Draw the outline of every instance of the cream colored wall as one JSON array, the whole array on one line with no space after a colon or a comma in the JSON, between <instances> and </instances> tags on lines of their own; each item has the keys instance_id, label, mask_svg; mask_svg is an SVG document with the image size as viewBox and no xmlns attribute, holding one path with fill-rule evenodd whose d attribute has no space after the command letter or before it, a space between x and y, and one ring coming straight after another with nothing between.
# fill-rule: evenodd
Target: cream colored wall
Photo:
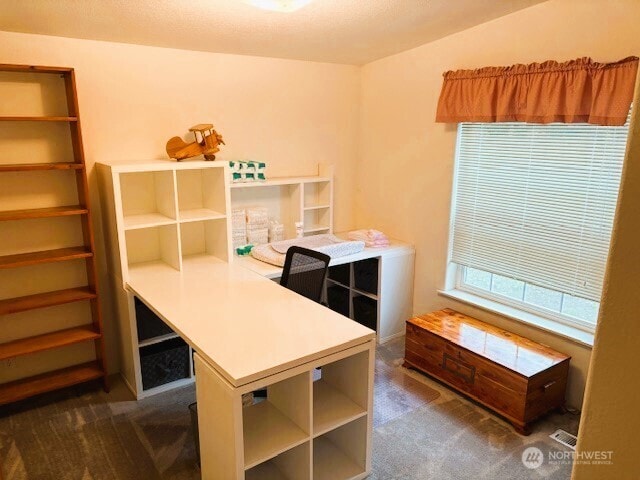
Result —
<instances>
[{"instance_id":1,"label":"cream colored wall","mask_svg":"<svg viewBox=\"0 0 640 480\"><path fill-rule=\"evenodd\" d=\"M567 60L588 55L599 61L611 61L640 53L640 39L636 22L640 15L640 3L636 0L601 1L593 0L552 0L391 57L363 66L358 179L356 198L356 219L359 227L373 226L417 245L414 311L424 312L448 306L479 317L549 345L573 356L568 393L568 404L581 406L591 350L517 322L474 309L438 295L437 290L444 287L450 214L450 200L456 136L456 125L434 123L436 106L442 82L442 72L453 69L506 65L552 59Z\"/></svg>"},{"instance_id":2,"label":"cream colored wall","mask_svg":"<svg viewBox=\"0 0 640 480\"><path fill-rule=\"evenodd\" d=\"M186 136L188 127L197 123L212 122L226 140L218 159L256 159L268 162L268 175L315 175L318 163L333 163L335 167L335 229L344 230L353 227L353 184L357 150L357 130L360 80L359 67L265 58L206 53L23 34L0 32L0 62L75 67L79 101L99 252L104 257L97 186L93 166L95 162L166 158L165 142L174 135ZM118 371L115 333L111 320L114 311L109 300L105 306L109 351L110 371ZM102 260L102 291L107 292L106 263Z\"/></svg>"},{"instance_id":3,"label":"cream colored wall","mask_svg":"<svg viewBox=\"0 0 640 480\"><path fill-rule=\"evenodd\" d=\"M627 156L624 168L608 266L605 278L604 299L600 314L583 412L579 429L577 451L587 455L591 452L611 452L611 465L588 465L584 463L574 463L572 479L577 480L598 480L602 479L633 480L638 478L638 449L633 439L640 428L640 417L637 403L640 391L637 381L640 368L640 356L638 352L638 340L640 336L638 281L640 277L640 256L637 249L640 244L640 225L638 221L640 208L640 109L636 108L633 113L631 138L627 147ZM640 77L636 85L635 105L640 105Z\"/></svg>"}]
</instances>

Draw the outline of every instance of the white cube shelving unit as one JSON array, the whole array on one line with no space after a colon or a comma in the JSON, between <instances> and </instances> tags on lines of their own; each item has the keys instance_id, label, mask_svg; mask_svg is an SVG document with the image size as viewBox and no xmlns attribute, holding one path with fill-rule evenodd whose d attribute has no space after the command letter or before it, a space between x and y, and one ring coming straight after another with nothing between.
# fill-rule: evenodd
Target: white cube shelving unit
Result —
<instances>
[{"instance_id":1,"label":"white cube shelving unit","mask_svg":"<svg viewBox=\"0 0 640 480\"><path fill-rule=\"evenodd\" d=\"M271 379L265 379L236 388L232 387L196 353L195 362L199 377L199 387L197 391L200 418L206 418L208 422L200 425L200 442L202 451L210 452L202 461L203 478L218 479L228 478L245 479L348 480L364 478L370 470L374 352L373 343L369 342L292 369ZM250 406L242 406L242 394L264 387L267 389L267 398ZM230 443L228 434L234 439Z\"/></svg>"},{"instance_id":2,"label":"white cube shelving unit","mask_svg":"<svg viewBox=\"0 0 640 480\"><path fill-rule=\"evenodd\" d=\"M320 164L318 168L318 174L314 176L271 178L261 182L231 183L231 202L232 208L266 207L271 218L277 219L285 225L285 239L296 238L295 223L303 221L304 235L310 235L326 233L333 233L333 166Z\"/></svg>"},{"instance_id":3,"label":"white cube shelving unit","mask_svg":"<svg viewBox=\"0 0 640 480\"><path fill-rule=\"evenodd\" d=\"M120 322L123 377L136 397L140 398L193 382L193 369L190 364L188 376L151 388L144 388L142 375L141 356L149 346L171 341L175 343L177 333L165 332L153 337L140 339L134 295L125 288L131 270L153 264L160 264L180 272L185 260L194 256L209 256L227 263L231 257L230 224L230 199L228 166L227 162L186 162L153 161L118 165L97 164L101 187L104 227L110 249L110 273L116 295Z\"/></svg>"}]
</instances>

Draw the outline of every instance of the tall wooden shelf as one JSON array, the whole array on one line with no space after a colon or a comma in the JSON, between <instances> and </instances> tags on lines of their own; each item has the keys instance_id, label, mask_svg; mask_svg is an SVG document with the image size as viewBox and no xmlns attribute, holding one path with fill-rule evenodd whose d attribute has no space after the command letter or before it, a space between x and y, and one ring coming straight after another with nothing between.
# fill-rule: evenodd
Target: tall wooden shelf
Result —
<instances>
[{"instance_id":1,"label":"tall wooden shelf","mask_svg":"<svg viewBox=\"0 0 640 480\"><path fill-rule=\"evenodd\" d=\"M78 122L78 117L62 116L0 116L0 121L17 121L40 122Z\"/></svg>"},{"instance_id":2,"label":"tall wooden shelf","mask_svg":"<svg viewBox=\"0 0 640 480\"><path fill-rule=\"evenodd\" d=\"M42 163L20 164L0 164L0 172L9 172L32 171L64 170L79 170L84 168L83 164L72 162L60 162L56 163Z\"/></svg>"},{"instance_id":3,"label":"tall wooden shelf","mask_svg":"<svg viewBox=\"0 0 640 480\"><path fill-rule=\"evenodd\" d=\"M62 122L68 124L71 146L72 158L58 159L25 158L29 163L18 163L24 156L8 155L6 159L0 156L0 183L3 175L51 175L38 180L33 190L25 190L25 197L33 196L36 200L26 199L30 204L20 204L23 199L19 198L10 204L19 208L0 211L0 232L14 232L0 236L0 270L6 279L17 279L11 291L24 287L25 292L21 295L0 299L0 331L10 332L14 314L39 316L40 323L45 318L47 331L36 330L33 335L3 336L0 340L0 369L11 369L11 363L5 361L28 356L55 349L64 360L60 366L43 363L40 373L24 375L4 372L2 378L10 378L0 384L0 405L18 401L38 394L100 378L106 391L107 383L102 319L99 301L93 229L91 223L87 180L74 72L73 68L0 64L0 73L14 81L40 85L43 94L41 111L32 111L39 100L28 98L12 99L12 106L31 105L25 111L7 112L3 110L0 116L1 123L19 122L12 128L31 129L38 123ZM16 230L27 239L33 222L61 222L60 217L76 217L82 237L70 244L52 245L45 239L29 239L29 247L16 249L19 240ZM52 275L51 271L43 272L44 265L59 264L57 268L78 268L77 262L83 262L86 275L86 285L65 285L62 275L58 289L33 293L33 289L48 282L39 282L39 275ZM77 204L41 205L42 200L55 202L57 193L41 188L54 180L54 175L70 175L75 176L69 187L77 197ZM73 303L88 302L88 308L83 309L89 317L74 318L75 326L68 323L56 324L55 316L41 310ZM74 352L65 348L86 342L93 342L94 360L89 362L84 358L76 358ZM64 111L51 111L46 103L65 106ZM67 221L49 228L71 228ZM24 189L30 189L29 177L24 177ZM42 241L43 248L32 248L38 240ZM15 222L21 222L19 227L4 227ZM71 238L72 234L63 234L61 238ZM39 130L34 130L34 137L38 137ZM49 88L55 84L60 88ZM44 98L48 94L53 98Z\"/></svg>"}]
</instances>

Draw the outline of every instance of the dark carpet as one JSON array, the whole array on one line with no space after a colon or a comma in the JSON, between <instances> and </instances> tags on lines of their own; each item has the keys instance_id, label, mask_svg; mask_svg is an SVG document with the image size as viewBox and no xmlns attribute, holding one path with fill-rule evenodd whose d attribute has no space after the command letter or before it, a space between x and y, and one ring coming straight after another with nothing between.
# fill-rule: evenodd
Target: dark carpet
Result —
<instances>
[{"instance_id":1,"label":"dark carpet","mask_svg":"<svg viewBox=\"0 0 640 480\"><path fill-rule=\"evenodd\" d=\"M194 386L187 387L137 402L117 379L111 394L79 387L49 394L1 409L0 413L0 466L3 480L96 480L199 479L188 407L195 399ZM544 465L531 471L522 464L521 455L526 447L535 446L546 452L568 450L547 436L559 427L576 434L578 416L553 414L536 424L530 437L520 436L507 424L484 409L450 391L435 381L400 366L403 352L403 340L396 340L378 348L376 361L374 405L374 430L371 480L437 479L570 479L571 464Z\"/></svg>"}]
</instances>

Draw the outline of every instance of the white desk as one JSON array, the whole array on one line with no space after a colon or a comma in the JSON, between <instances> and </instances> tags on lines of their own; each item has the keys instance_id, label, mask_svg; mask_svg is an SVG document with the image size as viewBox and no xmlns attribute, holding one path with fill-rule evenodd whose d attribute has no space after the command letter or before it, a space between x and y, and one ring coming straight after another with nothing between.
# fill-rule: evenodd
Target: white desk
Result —
<instances>
[{"instance_id":1,"label":"white desk","mask_svg":"<svg viewBox=\"0 0 640 480\"><path fill-rule=\"evenodd\" d=\"M128 288L195 349L196 385L198 404L202 479L252 479L271 478L278 471L285 472L289 478L304 480L330 478L335 480L365 478L370 470L375 335L373 331L343 317L241 266L222 262L208 255L184 259L181 273L161 262L139 265L129 270ZM242 394L264 387L268 390L268 400L249 407L242 407ZM322 366L322 380L313 382L313 371Z\"/></svg>"},{"instance_id":2,"label":"white desk","mask_svg":"<svg viewBox=\"0 0 640 480\"><path fill-rule=\"evenodd\" d=\"M160 263L153 263L130 269L129 289L153 310L232 385L236 387L344 349L367 342L375 336L372 331L354 322L347 321L341 316L234 263L225 263L207 255L185 259L182 273Z\"/></svg>"},{"instance_id":3,"label":"white desk","mask_svg":"<svg viewBox=\"0 0 640 480\"><path fill-rule=\"evenodd\" d=\"M377 301L377 316L376 327L378 343L384 343L394 338L404 335L406 320L412 317L414 269L415 250L413 246L397 240L391 239L389 246L380 248L367 248L356 254L331 259L330 266L353 264L358 261L376 258L379 260L378 271L378 291L372 294L358 290L354 284L354 269L349 270L351 281L349 285L344 285L328 280L326 284L331 285L337 284L349 290L350 316L354 319L352 301L354 296L365 295ZM264 277L276 279L282 275L282 268L258 260L250 256L236 257L232 260L234 264L244 267ZM339 237L346 238L345 234L338 234Z\"/></svg>"},{"instance_id":4,"label":"white desk","mask_svg":"<svg viewBox=\"0 0 640 480\"><path fill-rule=\"evenodd\" d=\"M297 480L340 480L364 478L370 470L374 349L374 332L268 280L258 266L232 256L231 193L228 165L224 162L176 162L154 161L98 166L109 256L109 270L114 288L119 321L123 377L138 399L194 381L191 367L182 372L185 362L177 362L178 380L154 381L158 364L168 371L173 366L172 353L194 350L203 480L291 478ZM405 306L413 288L404 281L385 287L401 274L413 281L413 248L389 247L338 260L344 262L377 257L383 293L375 295L379 310L397 293ZM331 179L294 180L299 218L310 217L304 207L320 206L329 222L322 227L331 231ZM145 325L153 326L136 297L177 333L168 334L143 332ZM248 407L242 405L242 394L267 387L267 400ZM395 317L393 328L402 328L411 310ZM314 371L321 366L321 379L314 381ZM306 190L307 183L324 185ZM145 388L143 362L149 381ZM233 187L236 193L246 189Z\"/></svg>"}]
</instances>

